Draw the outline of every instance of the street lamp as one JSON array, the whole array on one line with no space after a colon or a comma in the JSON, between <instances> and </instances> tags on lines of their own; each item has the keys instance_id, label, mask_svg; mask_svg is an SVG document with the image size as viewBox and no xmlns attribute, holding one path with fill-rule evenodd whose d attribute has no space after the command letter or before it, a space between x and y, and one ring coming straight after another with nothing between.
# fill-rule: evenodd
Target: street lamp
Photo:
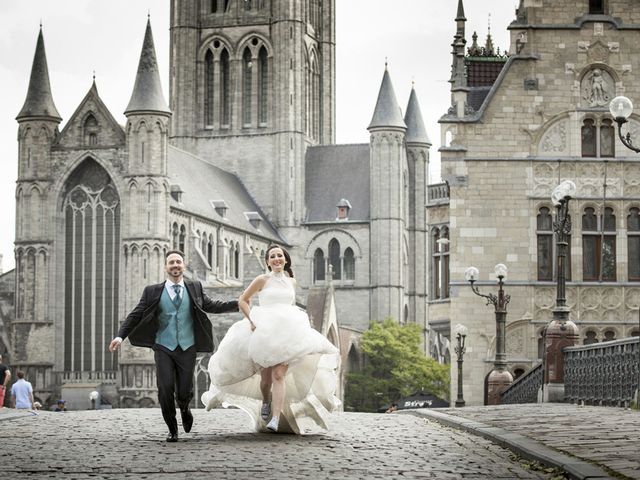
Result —
<instances>
[{"instance_id":1,"label":"street lamp","mask_svg":"<svg viewBox=\"0 0 640 480\"><path fill-rule=\"evenodd\" d=\"M455 403L455 407L465 407L465 401L463 397L463 357L466 350L465 345L465 341L468 329L464 325L458 324L454 327L454 333L458 344L453 348L457 356L458 369L457 388L457 398Z\"/></svg>"},{"instance_id":2,"label":"street lamp","mask_svg":"<svg viewBox=\"0 0 640 480\"><path fill-rule=\"evenodd\" d=\"M478 269L471 266L465 272L465 279L469 281L473 292L477 295L486 299L488 305L493 305L495 310L496 328L496 350L494 362L494 369L490 372L488 380L488 404L493 405L500 404L500 393L509 385L513 382L513 377L507 370L505 341L506 333L506 325L507 305L510 300L510 296L505 293L503 288L505 279L507 274L507 267L503 264L498 263L494 268L495 275L498 283L498 294L482 294L474 284L478 277L479 273Z\"/></svg>"},{"instance_id":3,"label":"street lamp","mask_svg":"<svg viewBox=\"0 0 640 480\"><path fill-rule=\"evenodd\" d=\"M619 137L622 143L628 148L639 154L640 152L640 148L633 146L630 133L628 131L626 135L622 135L622 125L628 122L628 119L633 111L633 104L629 98L622 96L618 96L611 101L609 105L610 112L617 124Z\"/></svg>"},{"instance_id":4,"label":"street lamp","mask_svg":"<svg viewBox=\"0 0 640 480\"><path fill-rule=\"evenodd\" d=\"M556 218L553 224L553 229L556 235L557 271L557 286L556 305L553 311L553 319L559 321L563 326L568 319L569 313L569 309L566 304L566 273L568 242L568 237L571 232L571 220L568 212L569 200L574 197L577 189L575 183L570 180L565 180L556 187L553 191L551 197L552 202L556 208Z\"/></svg>"}]
</instances>

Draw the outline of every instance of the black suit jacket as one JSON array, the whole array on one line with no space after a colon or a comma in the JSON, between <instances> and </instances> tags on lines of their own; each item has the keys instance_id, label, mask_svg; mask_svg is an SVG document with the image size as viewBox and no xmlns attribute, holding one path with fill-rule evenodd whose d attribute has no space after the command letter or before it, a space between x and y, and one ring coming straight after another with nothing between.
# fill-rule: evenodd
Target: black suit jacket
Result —
<instances>
[{"instance_id":1,"label":"black suit jacket","mask_svg":"<svg viewBox=\"0 0 640 480\"><path fill-rule=\"evenodd\" d=\"M128 338L132 345L144 347L153 347L159 325L158 312L160 299L166 283L162 283L146 286L138 304L127 317L120 328L117 335L123 339ZM238 301L214 301L205 294L201 283L183 279L191 301L195 344L197 352L211 352L214 348L212 325L206 313L218 313L238 311Z\"/></svg>"}]
</instances>

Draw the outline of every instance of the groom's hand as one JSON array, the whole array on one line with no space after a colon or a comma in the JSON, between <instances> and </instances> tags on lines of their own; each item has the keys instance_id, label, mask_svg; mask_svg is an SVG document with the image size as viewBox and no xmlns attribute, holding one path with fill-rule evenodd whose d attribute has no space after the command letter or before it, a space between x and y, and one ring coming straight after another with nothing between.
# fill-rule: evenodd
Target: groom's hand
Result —
<instances>
[{"instance_id":1,"label":"groom's hand","mask_svg":"<svg viewBox=\"0 0 640 480\"><path fill-rule=\"evenodd\" d=\"M123 339L119 337L115 337L110 343L108 348L110 352L112 352L118 349L120 346L123 340Z\"/></svg>"}]
</instances>

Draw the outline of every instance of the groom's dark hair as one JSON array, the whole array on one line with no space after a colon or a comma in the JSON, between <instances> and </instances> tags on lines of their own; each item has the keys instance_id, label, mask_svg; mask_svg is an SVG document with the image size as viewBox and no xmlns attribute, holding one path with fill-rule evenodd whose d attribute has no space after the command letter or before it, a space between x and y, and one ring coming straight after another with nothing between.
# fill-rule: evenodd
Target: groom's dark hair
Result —
<instances>
[{"instance_id":1,"label":"groom's dark hair","mask_svg":"<svg viewBox=\"0 0 640 480\"><path fill-rule=\"evenodd\" d=\"M165 255L165 265L167 260L167 259L170 255L175 254L177 254L181 256L184 263L185 257L185 256L183 252L179 250L175 249L173 250L169 250Z\"/></svg>"}]
</instances>

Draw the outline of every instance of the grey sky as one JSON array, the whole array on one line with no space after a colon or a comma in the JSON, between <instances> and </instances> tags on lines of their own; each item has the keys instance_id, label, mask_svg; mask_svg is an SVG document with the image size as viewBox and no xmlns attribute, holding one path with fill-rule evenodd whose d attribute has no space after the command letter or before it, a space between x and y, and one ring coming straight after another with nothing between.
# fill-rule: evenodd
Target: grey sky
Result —
<instances>
[{"instance_id":1,"label":"grey sky","mask_svg":"<svg viewBox=\"0 0 640 480\"><path fill-rule=\"evenodd\" d=\"M15 183L17 175L17 124L15 118L25 99L40 21L42 22L53 97L58 110L63 118L62 129L91 86L94 69L99 94L118 122L125 124L123 112L131 95L148 12L150 11L152 25L165 96L168 97L169 0L1 0L0 5L0 142L2 148L0 171L0 254L4 255L3 268L5 272L14 267L13 248L15 217ZM456 0L336 0L337 143L368 143L367 126L371 118L384 68L385 57L399 103L404 111L414 81L428 134L433 144L431 151L431 177L434 182L439 174L440 129L437 120L449 107L450 46L455 30ZM465 0L468 44L475 29L484 44L490 13L493 42L503 50L509 48L507 26L515 17L516 0Z\"/></svg>"}]
</instances>

